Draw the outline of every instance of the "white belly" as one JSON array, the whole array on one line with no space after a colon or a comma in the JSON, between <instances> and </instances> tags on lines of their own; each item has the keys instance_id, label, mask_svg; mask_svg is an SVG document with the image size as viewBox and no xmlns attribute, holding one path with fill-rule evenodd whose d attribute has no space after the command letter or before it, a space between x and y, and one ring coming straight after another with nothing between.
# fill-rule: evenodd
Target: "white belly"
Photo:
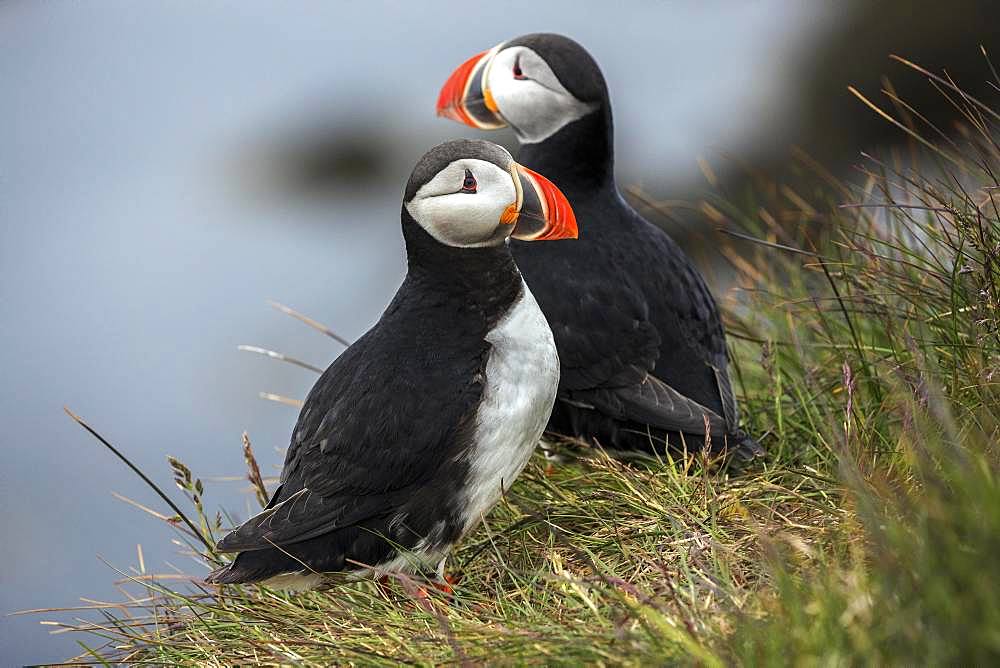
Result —
<instances>
[{"instance_id":1,"label":"white belly","mask_svg":"<svg viewBox=\"0 0 1000 668\"><path fill-rule=\"evenodd\" d=\"M470 470L465 502L465 532L474 527L499 499L502 492L509 488L530 458L549 418L556 395L559 379L559 361L551 331L545 318L525 284L522 296L486 337L492 347L486 368L483 398L477 413L477 423L473 447L468 455Z\"/></svg>"}]
</instances>

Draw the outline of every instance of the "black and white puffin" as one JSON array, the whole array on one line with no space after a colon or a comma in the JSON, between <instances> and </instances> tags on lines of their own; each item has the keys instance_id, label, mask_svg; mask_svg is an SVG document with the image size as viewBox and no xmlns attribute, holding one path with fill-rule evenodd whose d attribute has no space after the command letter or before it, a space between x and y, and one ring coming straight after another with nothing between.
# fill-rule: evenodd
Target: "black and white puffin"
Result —
<instances>
[{"instance_id":1,"label":"black and white puffin","mask_svg":"<svg viewBox=\"0 0 1000 668\"><path fill-rule=\"evenodd\" d=\"M479 129L513 128L522 147L517 160L556 179L572 204L580 223L581 237L575 244L540 247L512 243L512 253L552 327L561 360L560 394L548 428L551 432L597 441L608 449L662 452L667 445L692 451L702 449L708 429L714 451L726 451L746 460L763 453L761 447L740 429L740 418L729 375L725 334L715 301L696 266L663 230L645 220L623 200L614 179L612 117L607 87L599 67L587 51L573 40L557 34L531 34L502 43L465 61L449 78L438 95L438 114Z\"/></svg>"},{"instance_id":2,"label":"black and white puffin","mask_svg":"<svg viewBox=\"0 0 1000 668\"><path fill-rule=\"evenodd\" d=\"M435 147L418 162L406 186L401 215L408 265L406 278L378 322L334 361L310 391L295 426L278 486L265 510L218 541L219 551L238 552L233 562L211 573L205 581L216 584L262 582L289 590L321 586L332 571L359 574L404 571L441 574L447 553L488 512L525 466L545 427L557 392L560 365L550 328L510 254L508 237L529 241L576 238L576 224L572 209L557 187L540 175L517 164L505 149L486 141L457 140Z\"/></svg>"}]
</instances>

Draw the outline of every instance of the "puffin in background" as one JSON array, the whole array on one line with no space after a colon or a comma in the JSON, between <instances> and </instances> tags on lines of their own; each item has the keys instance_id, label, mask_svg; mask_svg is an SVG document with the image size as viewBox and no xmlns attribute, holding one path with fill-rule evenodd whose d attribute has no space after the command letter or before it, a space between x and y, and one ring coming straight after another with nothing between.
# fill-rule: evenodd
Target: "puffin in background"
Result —
<instances>
[{"instance_id":1,"label":"puffin in background","mask_svg":"<svg viewBox=\"0 0 1000 668\"><path fill-rule=\"evenodd\" d=\"M512 253L552 328L561 361L560 394L548 426L550 432L596 442L611 450L663 452L666 447L699 451L710 438L713 452L725 452L746 461L764 453L762 447L740 429L740 417L729 375L725 334L716 303L697 267L662 229L648 222L624 201L614 180L612 115L606 83L596 62L584 48L571 39L555 34L531 34L503 43L464 62L445 83L436 104L438 114L479 129L513 128L521 146L518 160L556 180L572 204L581 226L581 239L574 244L531 245L512 243Z\"/></svg>"},{"instance_id":2,"label":"puffin in background","mask_svg":"<svg viewBox=\"0 0 1000 668\"><path fill-rule=\"evenodd\" d=\"M550 328L509 253L508 237L529 241L576 238L575 214L558 188L542 176L517 164L505 149L486 141L458 140L437 146L419 160L406 186L401 214L408 266L406 278L378 322L331 364L309 393L295 427L277 488L264 510L218 541L220 552L239 552L232 562L211 573L205 582L220 584L261 582L285 589L307 589L323 585L329 573L345 571L357 575L403 571L443 575L444 561L452 547L478 524L526 465L543 431L557 393L560 366Z\"/></svg>"}]
</instances>

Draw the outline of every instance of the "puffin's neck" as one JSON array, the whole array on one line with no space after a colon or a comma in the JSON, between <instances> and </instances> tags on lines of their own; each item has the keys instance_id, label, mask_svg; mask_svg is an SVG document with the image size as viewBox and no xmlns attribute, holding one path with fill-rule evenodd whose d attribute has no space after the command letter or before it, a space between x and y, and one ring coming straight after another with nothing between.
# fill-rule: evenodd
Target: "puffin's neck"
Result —
<instances>
[{"instance_id":1,"label":"puffin's neck","mask_svg":"<svg viewBox=\"0 0 1000 668\"><path fill-rule=\"evenodd\" d=\"M446 297L455 297L482 314L488 322L493 322L505 313L522 294L522 277L506 244L482 248L454 248L438 242L415 221L404 206L401 214L403 234L406 245L408 268L406 281Z\"/></svg>"},{"instance_id":2,"label":"puffin's neck","mask_svg":"<svg viewBox=\"0 0 1000 668\"><path fill-rule=\"evenodd\" d=\"M522 144L517 158L519 162L551 179L568 196L592 193L596 190L614 189L614 154L613 125L610 105L606 100L599 109L565 126L553 135L540 143Z\"/></svg>"}]
</instances>

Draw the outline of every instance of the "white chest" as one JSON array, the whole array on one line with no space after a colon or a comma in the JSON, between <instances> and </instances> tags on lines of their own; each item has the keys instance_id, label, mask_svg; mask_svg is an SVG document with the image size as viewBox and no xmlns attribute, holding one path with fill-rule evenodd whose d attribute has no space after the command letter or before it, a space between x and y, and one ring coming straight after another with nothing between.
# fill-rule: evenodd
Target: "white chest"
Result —
<instances>
[{"instance_id":1,"label":"white chest","mask_svg":"<svg viewBox=\"0 0 1000 668\"><path fill-rule=\"evenodd\" d=\"M468 456L470 475L466 491L466 531L474 527L499 499L502 492L510 487L529 459L547 423L556 395L559 379L559 361L551 331L533 296L525 285L520 299L486 337L492 347L486 368L486 385L478 412L474 445Z\"/></svg>"}]
</instances>

